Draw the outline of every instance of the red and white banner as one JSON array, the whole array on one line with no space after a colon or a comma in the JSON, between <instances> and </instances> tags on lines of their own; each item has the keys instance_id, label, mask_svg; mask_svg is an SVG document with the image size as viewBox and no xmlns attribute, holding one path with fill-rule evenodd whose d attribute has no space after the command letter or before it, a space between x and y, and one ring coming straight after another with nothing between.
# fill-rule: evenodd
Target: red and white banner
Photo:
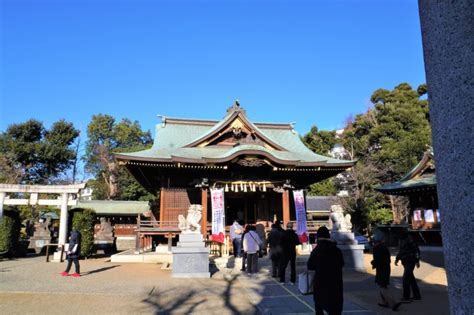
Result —
<instances>
[{"instance_id":1,"label":"red and white banner","mask_svg":"<svg viewBox=\"0 0 474 315\"><path fill-rule=\"evenodd\" d=\"M306 218L305 199L304 195L303 190L294 190L293 193L295 204L296 215L297 225L297 232L299 239L301 243L306 243L308 240L307 223Z\"/></svg>"},{"instance_id":2,"label":"red and white banner","mask_svg":"<svg viewBox=\"0 0 474 315\"><path fill-rule=\"evenodd\" d=\"M225 223L224 200L224 189L211 189L211 194L212 216L212 231L211 240L219 242L224 244L225 236Z\"/></svg>"}]
</instances>

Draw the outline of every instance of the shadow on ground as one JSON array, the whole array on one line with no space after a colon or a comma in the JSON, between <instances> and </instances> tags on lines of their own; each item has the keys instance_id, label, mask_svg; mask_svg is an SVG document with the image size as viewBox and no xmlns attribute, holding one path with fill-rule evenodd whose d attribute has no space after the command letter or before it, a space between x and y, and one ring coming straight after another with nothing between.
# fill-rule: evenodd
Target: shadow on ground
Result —
<instances>
[{"instance_id":1,"label":"shadow on ground","mask_svg":"<svg viewBox=\"0 0 474 315\"><path fill-rule=\"evenodd\" d=\"M93 270L86 272L81 273L81 276L86 276L97 273L105 271L118 267L120 267L120 265L112 265L114 266L105 267Z\"/></svg>"}]
</instances>

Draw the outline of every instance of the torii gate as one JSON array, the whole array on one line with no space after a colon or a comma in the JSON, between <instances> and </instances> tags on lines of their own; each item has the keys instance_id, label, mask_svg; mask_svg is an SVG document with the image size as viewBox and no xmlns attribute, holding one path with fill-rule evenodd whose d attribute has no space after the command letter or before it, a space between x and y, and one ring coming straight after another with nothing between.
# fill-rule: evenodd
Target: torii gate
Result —
<instances>
[{"instance_id":1,"label":"torii gate","mask_svg":"<svg viewBox=\"0 0 474 315\"><path fill-rule=\"evenodd\" d=\"M77 199L69 199L70 195L77 195L80 189L85 188L85 183L69 185L27 185L5 184L0 184L0 218L3 217L3 205L44 205L61 206L60 223L58 245L63 246L67 242L67 234L68 212L67 207L77 205ZM53 194L59 194L61 197L57 199L38 199L38 193ZM29 199L18 199L7 196L8 193L18 193L29 194Z\"/></svg>"}]
</instances>

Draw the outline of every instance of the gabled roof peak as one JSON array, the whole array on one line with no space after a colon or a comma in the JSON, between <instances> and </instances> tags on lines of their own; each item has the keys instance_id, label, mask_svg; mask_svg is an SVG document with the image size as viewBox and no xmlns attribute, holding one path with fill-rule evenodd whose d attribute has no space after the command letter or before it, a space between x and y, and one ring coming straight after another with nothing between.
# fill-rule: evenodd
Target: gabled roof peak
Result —
<instances>
[{"instance_id":1,"label":"gabled roof peak","mask_svg":"<svg viewBox=\"0 0 474 315\"><path fill-rule=\"evenodd\" d=\"M233 112L243 113L245 116L246 112L244 108L240 106L240 103L238 99L236 99L233 105L228 108L227 110L227 114L229 114Z\"/></svg>"}]
</instances>

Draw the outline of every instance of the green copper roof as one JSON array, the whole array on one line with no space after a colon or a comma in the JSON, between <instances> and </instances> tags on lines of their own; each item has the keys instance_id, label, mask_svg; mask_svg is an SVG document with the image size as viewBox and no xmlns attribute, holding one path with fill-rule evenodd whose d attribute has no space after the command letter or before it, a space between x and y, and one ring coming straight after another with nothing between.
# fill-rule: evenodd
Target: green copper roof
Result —
<instances>
[{"instance_id":1,"label":"green copper roof","mask_svg":"<svg viewBox=\"0 0 474 315\"><path fill-rule=\"evenodd\" d=\"M316 154L310 150L304 145L299 136L290 124L252 123L244 115L240 117L247 121L249 126L262 138L270 143L276 149L257 144L242 144L234 146L218 146L214 145L190 147L190 144L196 143L217 132L236 116L236 112L231 111L220 121L205 121L168 118L164 118L162 123L157 125L154 143L151 149L136 152L116 154L117 159L128 160L165 162L177 162L184 161L192 163L222 163L241 155L262 155L278 163L299 166L309 165L343 167L349 167L353 165L353 161L335 159Z\"/></svg>"},{"instance_id":2,"label":"green copper roof","mask_svg":"<svg viewBox=\"0 0 474 315\"><path fill-rule=\"evenodd\" d=\"M86 201L80 200L75 208L86 208L91 209L95 211L97 215L135 215L143 213L150 210L149 203L146 201L118 201L100 200L96 200Z\"/></svg>"},{"instance_id":3,"label":"green copper roof","mask_svg":"<svg viewBox=\"0 0 474 315\"><path fill-rule=\"evenodd\" d=\"M402 191L406 191L415 189L428 188L436 188L436 175L432 174L434 175L429 176L421 177L408 180L404 181L399 181L388 184L383 186L375 189L381 192L390 194L391 192Z\"/></svg>"},{"instance_id":4,"label":"green copper roof","mask_svg":"<svg viewBox=\"0 0 474 315\"><path fill-rule=\"evenodd\" d=\"M406 174L398 181L379 187L375 188L376 190L386 194L407 194L413 191L420 189L436 189L436 176L434 172L434 158L432 149L427 150L425 153L423 159L411 170Z\"/></svg>"}]
</instances>

